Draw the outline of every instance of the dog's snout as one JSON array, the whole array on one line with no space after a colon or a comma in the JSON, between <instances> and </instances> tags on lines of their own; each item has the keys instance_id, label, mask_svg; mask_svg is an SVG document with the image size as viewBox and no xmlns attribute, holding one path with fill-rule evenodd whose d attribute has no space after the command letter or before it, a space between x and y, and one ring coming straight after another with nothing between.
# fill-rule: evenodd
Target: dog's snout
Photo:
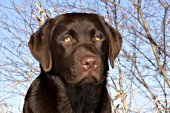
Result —
<instances>
[{"instance_id":1,"label":"dog's snout","mask_svg":"<svg viewBox=\"0 0 170 113\"><path fill-rule=\"evenodd\" d=\"M82 67L87 71L90 70L94 70L98 67L99 63L99 59L98 61L97 57L93 56L85 56L81 59L81 63Z\"/></svg>"}]
</instances>

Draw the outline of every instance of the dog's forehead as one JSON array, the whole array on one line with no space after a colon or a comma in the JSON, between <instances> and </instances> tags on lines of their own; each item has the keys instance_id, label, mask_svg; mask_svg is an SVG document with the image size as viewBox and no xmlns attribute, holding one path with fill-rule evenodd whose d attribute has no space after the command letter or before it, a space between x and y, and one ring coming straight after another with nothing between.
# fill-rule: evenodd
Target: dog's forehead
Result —
<instances>
[{"instance_id":1,"label":"dog's forehead","mask_svg":"<svg viewBox=\"0 0 170 113\"><path fill-rule=\"evenodd\" d=\"M81 29L85 29L83 30L92 28L96 27L94 28L101 28L100 19L99 21L99 16L96 14L79 13L67 13L69 14L64 14L56 17L56 21L55 28L60 28L58 27L62 28L71 29L73 28L74 30L74 28L78 30Z\"/></svg>"}]
</instances>

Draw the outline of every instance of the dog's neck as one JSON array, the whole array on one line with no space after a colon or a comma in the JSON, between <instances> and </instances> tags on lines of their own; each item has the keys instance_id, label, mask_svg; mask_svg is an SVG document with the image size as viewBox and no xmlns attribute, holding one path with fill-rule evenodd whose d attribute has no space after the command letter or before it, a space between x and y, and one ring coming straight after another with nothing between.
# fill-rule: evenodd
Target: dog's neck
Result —
<instances>
[{"instance_id":1,"label":"dog's neck","mask_svg":"<svg viewBox=\"0 0 170 113\"><path fill-rule=\"evenodd\" d=\"M72 107L76 113L99 113L97 112L101 111L102 105L102 99L101 101L102 92L104 85L100 84L101 85L84 84L83 84L73 87L66 86L66 91Z\"/></svg>"},{"instance_id":2,"label":"dog's neck","mask_svg":"<svg viewBox=\"0 0 170 113\"><path fill-rule=\"evenodd\" d=\"M109 110L110 108L110 103L108 97L107 91L105 86L105 82L102 84L95 85L89 84L80 84L73 87L68 86L64 83L62 78L61 76L53 75L42 72L41 72L40 76L37 78L37 82L39 81L40 86L42 86L37 89L37 92L44 91L42 92L37 94L37 99L39 99L39 97L43 97L48 95L48 99L46 96L45 100L49 102L49 104L41 108L43 109L38 109L39 111L43 110L44 107L46 108L46 107L54 111L58 110L56 111L63 113L68 113L68 109L69 111L69 113L99 113L105 111L106 109ZM41 100L36 100L41 103L43 98ZM42 87L43 89L43 90L41 89Z\"/></svg>"},{"instance_id":3,"label":"dog's neck","mask_svg":"<svg viewBox=\"0 0 170 113\"><path fill-rule=\"evenodd\" d=\"M103 104L103 100L101 100L104 95L101 93L103 92L105 93L106 91L105 82L102 84L92 85L94 84L80 84L73 87L68 86L64 84L61 76L52 75L47 73L46 72L45 77L43 73L42 75L46 78L43 79L47 80L48 79L50 83L51 84L55 84L56 87L58 91L56 92L58 92L56 96L57 98L57 105L61 105L61 109L62 108L68 107L72 109L74 113L100 113L100 112L102 109Z\"/></svg>"}]
</instances>

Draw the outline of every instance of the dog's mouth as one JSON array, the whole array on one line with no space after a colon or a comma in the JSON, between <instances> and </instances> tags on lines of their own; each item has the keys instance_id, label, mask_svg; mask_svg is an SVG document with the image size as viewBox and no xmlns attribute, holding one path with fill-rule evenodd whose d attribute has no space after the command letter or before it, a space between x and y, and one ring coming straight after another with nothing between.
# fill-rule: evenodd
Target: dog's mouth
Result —
<instances>
[{"instance_id":1,"label":"dog's mouth","mask_svg":"<svg viewBox=\"0 0 170 113\"><path fill-rule=\"evenodd\" d=\"M79 73L78 75L78 73L76 74L74 73L73 75L73 72L69 79L66 80L66 81L69 85L73 85L74 86L78 84L95 84L93 85L98 84L104 83L103 82L105 78L105 77L102 72L103 72L102 69L99 68L95 70L86 70L82 69ZM75 70L74 71L75 73Z\"/></svg>"},{"instance_id":2,"label":"dog's mouth","mask_svg":"<svg viewBox=\"0 0 170 113\"><path fill-rule=\"evenodd\" d=\"M82 76L81 74L82 80L80 80L86 83L95 83L100 82L101 76L101 75L97 73L98 72L91 70L93 71L90 70L82 72Z\"/></svg>"}]
</instances>

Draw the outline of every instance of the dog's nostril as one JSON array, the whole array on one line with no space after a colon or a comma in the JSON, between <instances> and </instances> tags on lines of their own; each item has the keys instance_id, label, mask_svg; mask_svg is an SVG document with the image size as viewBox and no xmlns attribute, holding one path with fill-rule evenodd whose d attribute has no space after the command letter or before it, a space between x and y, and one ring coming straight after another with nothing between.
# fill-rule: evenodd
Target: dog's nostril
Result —
<instances>
[{"instance_id":1,"label":"dog's nostril","mask_svg":"<svg viewBox=\"0 0 170 113\"><path fill-rule=\"evenodd\" d=\"M96 57L92 56L85 56L81 59L81 63L84 69L87 70L94 70L98 67L99 63L98 59Z\"/></svg>"},{"instance_id":2,"label":"dog's nostril","mask_svg":"<svg viewBox=\"0 0 170 113\"><path fill-rule=\"evenodd\" d=\"M88 63L87 61L85 65L89 65L89 61Z\"/></svg>"}]
</instances>

